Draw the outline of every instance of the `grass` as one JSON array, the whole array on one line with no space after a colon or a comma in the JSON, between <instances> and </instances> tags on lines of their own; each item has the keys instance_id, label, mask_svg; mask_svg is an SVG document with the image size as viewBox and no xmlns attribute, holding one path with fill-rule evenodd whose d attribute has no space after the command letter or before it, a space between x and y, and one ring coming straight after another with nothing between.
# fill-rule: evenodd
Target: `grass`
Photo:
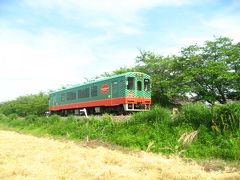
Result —
<instances>
[{"instance_id":1,"label":"grass","mask_svg":"<svg viewBox=\"0 0 240 180\"><path fill-rule=\"evenodd\" d=\"M221 112L218 107L210 108L198 103L199 104L189 104L183 107L178 115L173 117L168 109L155 106L149 111L136 113L130 117L122 121L118 119L115 121L111 115L106 114L101 117L90 117L90 118L70 116L66 118L62 118L56 115L49 117L41 117L30 115L24 118L19 118L14 114L7 116L0 114L0 124L1 128L8 128L23 132L31 133L35 135L49 135L54 137L75 140L81 140L85 139L102 141L104 142L134 149L166 154L176 154L183 157L198 159L219 159L233 161L240 161L240 129L237 127L232 128L232 124L228 125L226 123L233 123L237 124L239 121L239 104L233 105L226 104ZM217 122L217 117L223 117L225 118L234 117L235 119L226 120ZM223 115L215 116L220 111ZM221 131L215 131L218 127ZM229 115L224 115L225 111ZM223 126L218 122L223 122ZM230 108L232 113L229 114Z\"/></svg>"}]
</instances>

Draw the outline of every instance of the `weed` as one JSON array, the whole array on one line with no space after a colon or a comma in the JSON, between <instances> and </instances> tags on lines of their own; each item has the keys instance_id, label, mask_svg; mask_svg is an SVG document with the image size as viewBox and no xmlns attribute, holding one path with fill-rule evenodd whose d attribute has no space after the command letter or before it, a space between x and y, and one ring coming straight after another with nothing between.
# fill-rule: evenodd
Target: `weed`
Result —
<instances>
[{"instance_id":1,"label":"weed","mask_svg":"<svg viewBox=\"0 0 240 180\"><path fill-rule=\"evenodd\" d=\"M28 132L41 135L46 134L56 137L60 137L68 139L83 139L98 140L135 149L150 151L158 153L159 152L166 154L173 154L200 159L208 159L215 158L231 160L240 160L240 130L238 125L239 121L239 104L229 104L221 106L217 106L212 109L202 104L186 104L173 121L170 111L164 108L155 105L150 111L136 113L126 121L115 121L111 115L105 114L101 117L96 117L92 116L88 118L71 116L62 118L56 115L48 117L41 117L30 115L24 118L19 118L15 114L7 116L0 114L0 124L6 127L13 128L24 132ZM213 122L212 128L219 129L219 133L211 129L211 122Z\"/></svg>"},{"instance_id":2,"label":"weed","mask_svg":"<svg viewBox=\"0 0 240 180\"><path fill-rule=\"evenodd\" d=\"M211 121L212 117L211 109L205 105L201 103L193 103L191 104L187 104L183 106L179 114L178 115L175 119L175 123L178 124L185 123L190 124L192 125L194 129L196 129L202 124L203 124L208 127L212 126L211 125Z\"/></svg>"},{"instance_id":3,"label":"weed","mask_svg":"<svg viewBox=\"0 0 240 180\"><path fill-rule=\"evenodd\" d=\"M236 103L231 103L223 105L217 105L213 107L213 111L212 128L215 132L219 133L223 133L228 130L235 131L236 131L240 130L240 103L238 102L234 102Z\"/></svg>"}]
</instances>

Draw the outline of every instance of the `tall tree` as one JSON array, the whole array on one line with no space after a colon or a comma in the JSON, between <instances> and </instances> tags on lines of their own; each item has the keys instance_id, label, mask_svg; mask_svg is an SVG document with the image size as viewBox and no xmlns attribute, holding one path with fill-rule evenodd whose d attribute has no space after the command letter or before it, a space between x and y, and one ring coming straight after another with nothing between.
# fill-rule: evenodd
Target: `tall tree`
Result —
<instances>
[{"instance_id":1,"label":"tall tree","mask_svg":"<svg viewBox=\"0 0 240 180\"><path fill-rule=\"evenodd\" d=\"M136 59L137 64L135 70L140 71L148 74L151 75L152 83L152 92L153 102L155 103L159 103L163 105L168 106L176 103L176 98L177 100L180 96L176 93L174 82L175 82L174 75L175 77L177 73L178 72L173 69L175 64L174 62L177 57L175 56L171 56L165 57L157 55L151 52L145 52L141 51L141 54Z\"/></svg>"},{"instance_id":2,"label":"tall tree","mask_svg":"<svg viewBox=\"0 0 240 180\"><path fill-rule=\"evenodd\" d=\"M160 56L148 51L149 52L140 51L140 54L137 58L137 62L136 69L149 74L152 76L153 95L153 99L163 104L167 104L176 103L179 99L183 100L189 97L196 101L199 100L208 101L209 103L213 103L217 101L224 104L229 99L239 99L240 95L240 43L234 44L232 39L224 37L214 38L214 41L206 41L204 45L200 46L196 44L195 45L191 45L182 49L179 56Z\"/></svg>"},{"instance_id":3,"label":"tall tree","mask_svg":"<svg viewBox=\"0 0 240 180\"><path fill-rule=\"evenodd\" d=\"M237 47L231 39L225 37L216 38L214 41L206 41L203 46L190 46L186 48L182 49L180 58L183 65L186 65L187 68L183 69L182 74L186 77L183 83L189 87L189 93L195 93L195 100L205 100L211 103L213 103L217 101L221 103L226 103L227 99L231 98L236 98L237 94L239 93L239 89L237 88L237 84L239 74L236 73L239 71L239 51L237 51Z\"/></svg>"}]
</instances>

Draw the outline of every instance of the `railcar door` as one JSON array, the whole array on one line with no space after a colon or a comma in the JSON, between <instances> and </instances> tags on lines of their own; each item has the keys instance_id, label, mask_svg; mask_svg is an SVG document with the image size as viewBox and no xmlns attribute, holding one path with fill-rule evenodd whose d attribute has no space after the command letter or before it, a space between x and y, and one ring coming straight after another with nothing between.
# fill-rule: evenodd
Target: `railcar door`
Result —
<instances>
[{"instance_id":1,"label":"railcar door","mask_svg":"<svg viewBox=\"0 0 240 180\"><path fill-rule=\"evenodd\" d=\"M112 97L111 101L111 105L113 106L118 105L116 99L117 96L118 98L118 82L116 81L112 81L111 86L111 99Z\"/></svg>"},{"instance_id":2,"label":"railcar door","mask_svg":"<svg viewBox=\"0 0 240 180\"><path fill-rule=\"evenodd\" d=\"M112 93L112 98L116 98L118 95L118 82L117 81L113 81L112 84L112 91L111 95Z\"/></svg>"}]
</instances>

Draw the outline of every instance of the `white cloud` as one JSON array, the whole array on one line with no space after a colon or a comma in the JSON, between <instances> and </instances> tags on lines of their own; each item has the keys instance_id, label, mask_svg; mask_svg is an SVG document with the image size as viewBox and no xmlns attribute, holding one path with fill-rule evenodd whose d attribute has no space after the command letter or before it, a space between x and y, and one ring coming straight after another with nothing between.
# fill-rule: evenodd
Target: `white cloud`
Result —
<instances>
[{"instance_id":1,"label":"white cloud","mask_svg":"<svg viewBox=\"0 0 240 180\"><path fill-rule=\"evenodd\" d=\"M200 0L150 0L132 0L128 1L120 0L67 0L25 0L17 5L29 11L28 18L21 14L17 17L5 18L0 17L0 82L1 86L0 93L6 95L5 97L0 97L0 101L14 98L18 96L32 93L36 93L41 90L56 89L63 85L79 83L83 81L85 77L88 78L94 77L107 71L111 71L122 66L133 66L136 57L139 53L136 47L131 47L135 39L129 37L141 38L142 48L153 48L149 50L165 55L174 54L180 51L180 48L186 46L197 43L201 43L215 35L224 35L239 40L239 34L240 30L239 17L219 15L199 22L206 31L202 33L198 31L195 32L189 31L182 33L170 30L169 32L158 36L150 42L147 40L149 33L145 32L144 15L142 12L147 9L160 6L180 6L200 2ZM124 43L120 38L128 39L124 48ZM45 24L44 20L50 17L50 21ZM14 12L14 8L10 11ZM202 0L205 2L209 0Z\"/></svg>"},{"instance_id":2,"label":"white cloud","mask_svg":"<svg viewBox=\"0 0 240 180\"><path fill-rule=\"evenodd\" d=\"M142 10L160 6L179 6L189 4L199 0L190 1L192 0L150 0L152 1L144 0L132 0L128 1L120 0L90 0L70 0L66 1L62 0L34 0L36 1L29 0L25 0L25 3L32 8L35 8L35 10L47 13L52 13L53 10L58 12L65 17L67 17L72 20L79 22L79 20L86 19L86 26L101 28L108 32L111 30L114 34L114 32L119 33L130 35L135 34L141 34L143 30L141 30L144 25L139 14Z\"/></svg>"},{"instance_id":3,"label":"white cloud","mask_svg":"<svg viewBox=\"0 0 240 180\"><path fill-rule=\"evenodd\" d=\"M20 95L39 92L41 90L55 89L65 84L79 82L83 81L83 78L78 78L85 75L88 67L96 58L90 47L86 46L85 42L80 43L79 40L74 40L74 37L70 36L65 36L58 32L45 32L36 36L17 30L5 29L1 28L0 31L0 47L1 51L0 56L0 81L3 85L0 90L0 94L6 94L6 97L0 97L0 101L14 98ZM9 91L15 90L15 94L10 94Z\"/></svg>"},{"instance_id":4,"label":"white cloud","mask_svg":"<svg viewBox=\"0 0 240 180\"><path fill-rule=\"evenodd\" d=\"M188 0L151 0L152 1L146 0L133 0L129 1L123 0L90 0L92 1L86 0L67 0L69 1L61 0L38 0L34 1L30 0L25 0L25 1L29 6L37 8L43 8L48 10L54 8L61 8L61 9L66 11L71 10L74 8L79 9L79 11L83 10L96 13L97 12L104 12L108 14L114 15L118 14L119 15L124 15L124 11L126 13L140 11L138 10L159 6L179 6L189 4L190 4L197 1L195 0L194 1Z\"/></svg>"},{"instance_id":5,"label":"white cloud","mask_svg":"<svg viewBox=\"0 0 240 180\"><path fill-rule=\"evenodd\" d=\"M50 89L57 89L66 84L75 84L83 82L87 78L92 78L105 72L114 70L120 66L133 65L136 51L134 50L116 49L108 45L102 46L102 43L105 37L98 36L90 38L82 37L78 34L71 34L51 29L46 29L34 35L25 31L8 28L0 28L0 47L1 51L0 56L0 83L4 85L1 86L0 93L6 95L0 97L0 102L3 101L13 99L19 96L33 93L37 93L40 91L46 91Z\"/></svg>"},{"instance_id":6,"label":"white cloud","mask_svg":"<svg viewBox=\"0 0 240 180\"><path fill-rule=\"evenodd\" d=\"M117 30L117 32L119 32L123 34L130 35L139 35L143 33L140 29L133 27L125 25L121 26L119 26Z\"/></svg>"}]
</instances>

